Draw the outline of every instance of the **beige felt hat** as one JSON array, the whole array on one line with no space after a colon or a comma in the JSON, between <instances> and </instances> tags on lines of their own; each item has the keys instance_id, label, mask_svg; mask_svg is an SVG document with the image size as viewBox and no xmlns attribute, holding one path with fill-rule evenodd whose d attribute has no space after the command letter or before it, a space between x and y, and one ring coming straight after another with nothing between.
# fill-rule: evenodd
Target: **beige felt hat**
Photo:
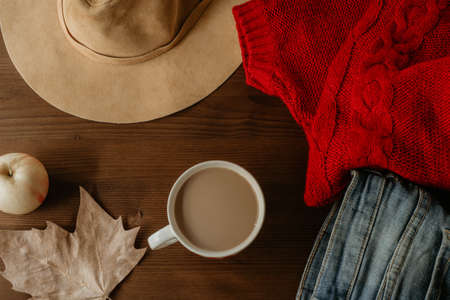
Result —
<instances>
[{"instance_id":1,"label":"beige felt hat","mask_svg":"<svg viewBox=\"0 0 450 300\"><path fill-rule=\"evenodd\" d=\"M65 112L90 120L115 123L129 123L146 121L165 116L192 105L208 95L226 80L242 61L231 8L246 0L0 0L0 26L7 49L14 65L31 88L49 103Z\"/></svg>"}]
</instances>

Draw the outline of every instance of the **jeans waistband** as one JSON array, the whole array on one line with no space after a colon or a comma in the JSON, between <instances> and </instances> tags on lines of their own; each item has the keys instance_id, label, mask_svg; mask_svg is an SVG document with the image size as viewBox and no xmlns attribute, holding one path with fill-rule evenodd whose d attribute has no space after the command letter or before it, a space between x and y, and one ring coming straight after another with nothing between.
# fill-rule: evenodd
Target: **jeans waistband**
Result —
<instances>
[{"instance_id":1,"label":"jeans waistband","mask_svg":"<svg viewBox=\"0 0 450 300\"><path fill-rule=\"evenodd\" d=\"M360 282L365 276L358 276L361 268L370 269L372 274L370 278L379 280L380 285L386 268L377 268L376 261L370 258L378 256L377 251L396 252L395 245L388 246L384 249L375 241L379 238L382 244L383 235L395 224L397 232L392 234L400 236L413 215L414 224L409 228L414 231L414 226L418 226L427 209L427 204L423 196L423 192L418 186L402 180L394 174L385 174L375 171L352 171L352 180L342 201L322 264L320 271L315 284L314 295L316 299L356 299L354 293L354 287L365 282ZM401 257L403 252L399 249L397 255ZM377 218L378 214L382 214L383 218ZM368 247L369 241L374 246Z\"/></svg>"}]
</instances>

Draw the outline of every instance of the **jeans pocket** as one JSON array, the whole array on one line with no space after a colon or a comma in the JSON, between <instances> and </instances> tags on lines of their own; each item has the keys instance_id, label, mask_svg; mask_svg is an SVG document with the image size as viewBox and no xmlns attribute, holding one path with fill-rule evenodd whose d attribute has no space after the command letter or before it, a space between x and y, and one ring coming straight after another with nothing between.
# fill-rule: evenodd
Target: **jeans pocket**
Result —
<instances>
[{"instance_id":1,"label":"jeans pocket","mask_svg":"<svg viewBox=\"0 0 450 300\"><path fill-rule=\"evenodd\" d=\"M449 299L450 295L450 274L449 270L450 266L450 229L445 228L442 232L442 243L435 261L432 274L431 280L426 295L425 300Z\"/></svg>"}]
</instances>

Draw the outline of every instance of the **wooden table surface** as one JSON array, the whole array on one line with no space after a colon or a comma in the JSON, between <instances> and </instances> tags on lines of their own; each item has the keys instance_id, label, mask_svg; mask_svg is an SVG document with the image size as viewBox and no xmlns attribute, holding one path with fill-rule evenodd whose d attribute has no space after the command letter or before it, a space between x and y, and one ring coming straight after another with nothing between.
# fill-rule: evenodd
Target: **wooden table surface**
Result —
<instances>
[{"instance_id":1,"label":"wooden table surface","mask_svg":"<svg viewBox=\"0 0 450 300\"><path fill-rule=\"evenodd\" d=\"M267 213L263 229L253 244L237 256L221 260L211 260L194 255L178 244L159 251L148 251L136 268L111 294L113 300L164 299L228 299L294 299L301 274L316 235L329 208L310 208L303 205L303 196L307 158L307 144L304 135L279 99L265 95L246 85L242 66L237 70L227 82L202 102L176 114L159 120L139 124L119 125L97 123L80 119L57 110L41 99L26 85L12 64L0 37L0 154L12 152L24 152L32 154L44 163L50 175L50 189L48 197L43 206L29 215L15 216L0 213L0 229L16 229L45 228L45 220L53 221L68 230L73 230L79 202L79 185L85 187L108 213L115 217L123 215L127 228L141 225L136 243L136 247L147 247L146 239L149 235L167 224L165 209L167 196L172 184L183 171L198 162L215 159L228 160L241 165L251 172L259 182L266 197ZM0 299L27 299L27 295L14 292L6 280L0 277Z\"/></svg>"}]
</instances>

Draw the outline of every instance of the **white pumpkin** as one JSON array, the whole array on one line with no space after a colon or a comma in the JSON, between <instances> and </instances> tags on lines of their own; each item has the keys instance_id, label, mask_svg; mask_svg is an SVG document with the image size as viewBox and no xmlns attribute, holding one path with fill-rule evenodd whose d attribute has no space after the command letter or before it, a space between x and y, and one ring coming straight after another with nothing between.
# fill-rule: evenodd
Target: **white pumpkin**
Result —
<instances>
[{"instance_id":1,"label":"white pumpkin","mask_svg":"<svg viewBox=\"0 0 450 300\"><path fill-rule=\"evenodd\" d=\"M0 210L6 213L13 214L26 214L36 209L42 204L46 197L48 192L49 182L47 171L41 162L35 158L27 154L21 153L11 153L0 156Z\"/></svg>"}]
</instances>

